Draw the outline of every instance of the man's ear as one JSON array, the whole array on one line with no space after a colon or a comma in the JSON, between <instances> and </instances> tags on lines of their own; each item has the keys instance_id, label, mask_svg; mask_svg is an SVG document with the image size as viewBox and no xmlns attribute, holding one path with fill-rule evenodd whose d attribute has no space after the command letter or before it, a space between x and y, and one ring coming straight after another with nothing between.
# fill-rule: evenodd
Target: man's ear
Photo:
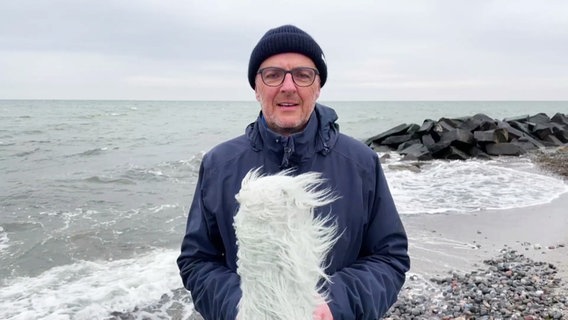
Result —
<instances>
[{"instance_id":1,"label":"man's ear","mask_svg":"<svg viewBox=\"0 0 568 320\"><path fill-rule=\"evenodd\" d=\"M259 91L258 86L255 86L255 92L256 100L259 102L261 102L261 96Z\"/></svg>"}]
</instances>

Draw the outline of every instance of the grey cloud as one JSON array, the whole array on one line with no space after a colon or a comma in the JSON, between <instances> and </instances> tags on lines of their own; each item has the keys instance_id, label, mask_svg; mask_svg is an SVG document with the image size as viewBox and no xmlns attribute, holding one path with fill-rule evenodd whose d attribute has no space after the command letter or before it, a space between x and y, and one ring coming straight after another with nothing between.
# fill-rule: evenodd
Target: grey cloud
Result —
<instances>
[{"instance_id":1,"label":"grey cloud","mask_svg":"<svg viewBox=\"0 0 568 320\"><path fill-rule=\"evenodd\" d=\"M503 98L527 97L529 90L537 98L568 99L568 67L564 56L568 49L568 2L561 0L535 1L529 0L507 1L426 0L392 1L363 0L355 2L333 0L321 1L276 0L272 1L188 0L157 1L151 0L126 1L122 0L83 1L79 0L22 0L2 2L0 9L0 98L22 98L49 93L62 98L72 95L93 98L148 98L149 92L163 99L170 94L177 99L210 99L254 98L246 83L246 66L251 49L266 30L281 24L293 23L311 33L324 49L329 66L329 79L322 95L331 99L362 99L455 98L459 96L482 99L502 94Z\"/></svg>"},{"instance_id":2,"label":"grey cloud","mask_svg":"<svg viewBox=\"0 0 568 320\"><path fill-rule=\"evenodd\" d=\"M0 51L50 51L83 52L118 55L178 59L222 59L244 51L241 33L229 28L210 29L193 21L190 11L186 16L175 14L175 8L155 13L153 6L147 5L138 5L134 2L108 1L36 1L31 3L27 1L18 2L14 1L9 3L3 10L0 26ZM183 9L191 11L192 7Z\"/></svg>"}]
</instances>

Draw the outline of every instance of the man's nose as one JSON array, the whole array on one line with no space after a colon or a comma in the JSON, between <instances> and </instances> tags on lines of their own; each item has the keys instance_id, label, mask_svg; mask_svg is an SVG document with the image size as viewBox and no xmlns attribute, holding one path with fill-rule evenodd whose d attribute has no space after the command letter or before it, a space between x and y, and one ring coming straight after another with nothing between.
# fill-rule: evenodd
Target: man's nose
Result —
<instances>
[{"instance_id":1,"label":"man's nose","mask_svg":"<svg viewBox=\"0 0 568 320\"><path fill-rule=\"evenodd\" d=\"M286 91L292 90L296 90L296 86L293 80L292 74L288 73L285 76L283 83L282 82L281 90Z\"/></svg>"}]
</instances>

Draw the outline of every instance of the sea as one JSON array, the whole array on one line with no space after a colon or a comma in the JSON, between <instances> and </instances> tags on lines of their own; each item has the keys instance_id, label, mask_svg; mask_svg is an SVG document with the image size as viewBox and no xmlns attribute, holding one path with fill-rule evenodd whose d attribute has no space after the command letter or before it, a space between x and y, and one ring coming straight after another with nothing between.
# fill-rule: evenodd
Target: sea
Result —
<instances>
[{"instance_id":1,"label":"sea","mask_svg":"<svg viewBox=\"0 0 568 320\"><path fill-rule=\"evenodd\" d=\"M0 100L0 319L192 319L195 315L189 294L183 289L176 263L202 156L214 145L243 133L245 128L260 112L256 101L128 101ZM539 169L526 157L500 157L490 160L445 161L437 160L424 162L419 171L399 169L403 163L394 153L382 163L401 216L441 214L471 214L490 209L511 209L548 203L568 191L568 185L560 178ZM337 111L341 131L362 141L402 123L422 124L423 120L469 116L480 113L499 119L523 115L568 113L568 101L329 101L324 103Z\"/></svg>"}]
</instances>

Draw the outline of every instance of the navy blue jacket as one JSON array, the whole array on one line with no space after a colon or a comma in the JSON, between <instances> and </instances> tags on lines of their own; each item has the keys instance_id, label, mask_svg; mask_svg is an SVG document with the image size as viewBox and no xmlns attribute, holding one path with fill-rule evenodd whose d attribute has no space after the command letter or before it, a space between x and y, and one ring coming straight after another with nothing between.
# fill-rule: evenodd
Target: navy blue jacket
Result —
<instances>
[{"instance_id":1,"label":"navy blue jacket","mask_svg":"<svg viewBox=\"0 0 568 320\"><path fill-rule=\"evenodd\" d=\"M331 213L337 221L341 236L331 251L329 265L326 270L332 281L328 286L330 300L329 305L335 320L348 319L379 319L395 301L410 265L407 249L407 237L391 195L376 153L363 143L338 132L337 115L333 109L318 104L303 132L287 137L278 135L267 128L261 114L256 121L247 127L245 134L216 146L205 155L201 164L197 186L189 213L186 232L177 262L184 285L191 293L195 307L206 319L235 319L241 294L236 264L237 247L233 223L233 218L239 208L234 196L239 192L242 179L249 170L260 167L266 174L275 173L287 168L295 168L298 174L313 171L322 173L329 186L341 198L316 212Z\"/></svg>"}]
</instances>

